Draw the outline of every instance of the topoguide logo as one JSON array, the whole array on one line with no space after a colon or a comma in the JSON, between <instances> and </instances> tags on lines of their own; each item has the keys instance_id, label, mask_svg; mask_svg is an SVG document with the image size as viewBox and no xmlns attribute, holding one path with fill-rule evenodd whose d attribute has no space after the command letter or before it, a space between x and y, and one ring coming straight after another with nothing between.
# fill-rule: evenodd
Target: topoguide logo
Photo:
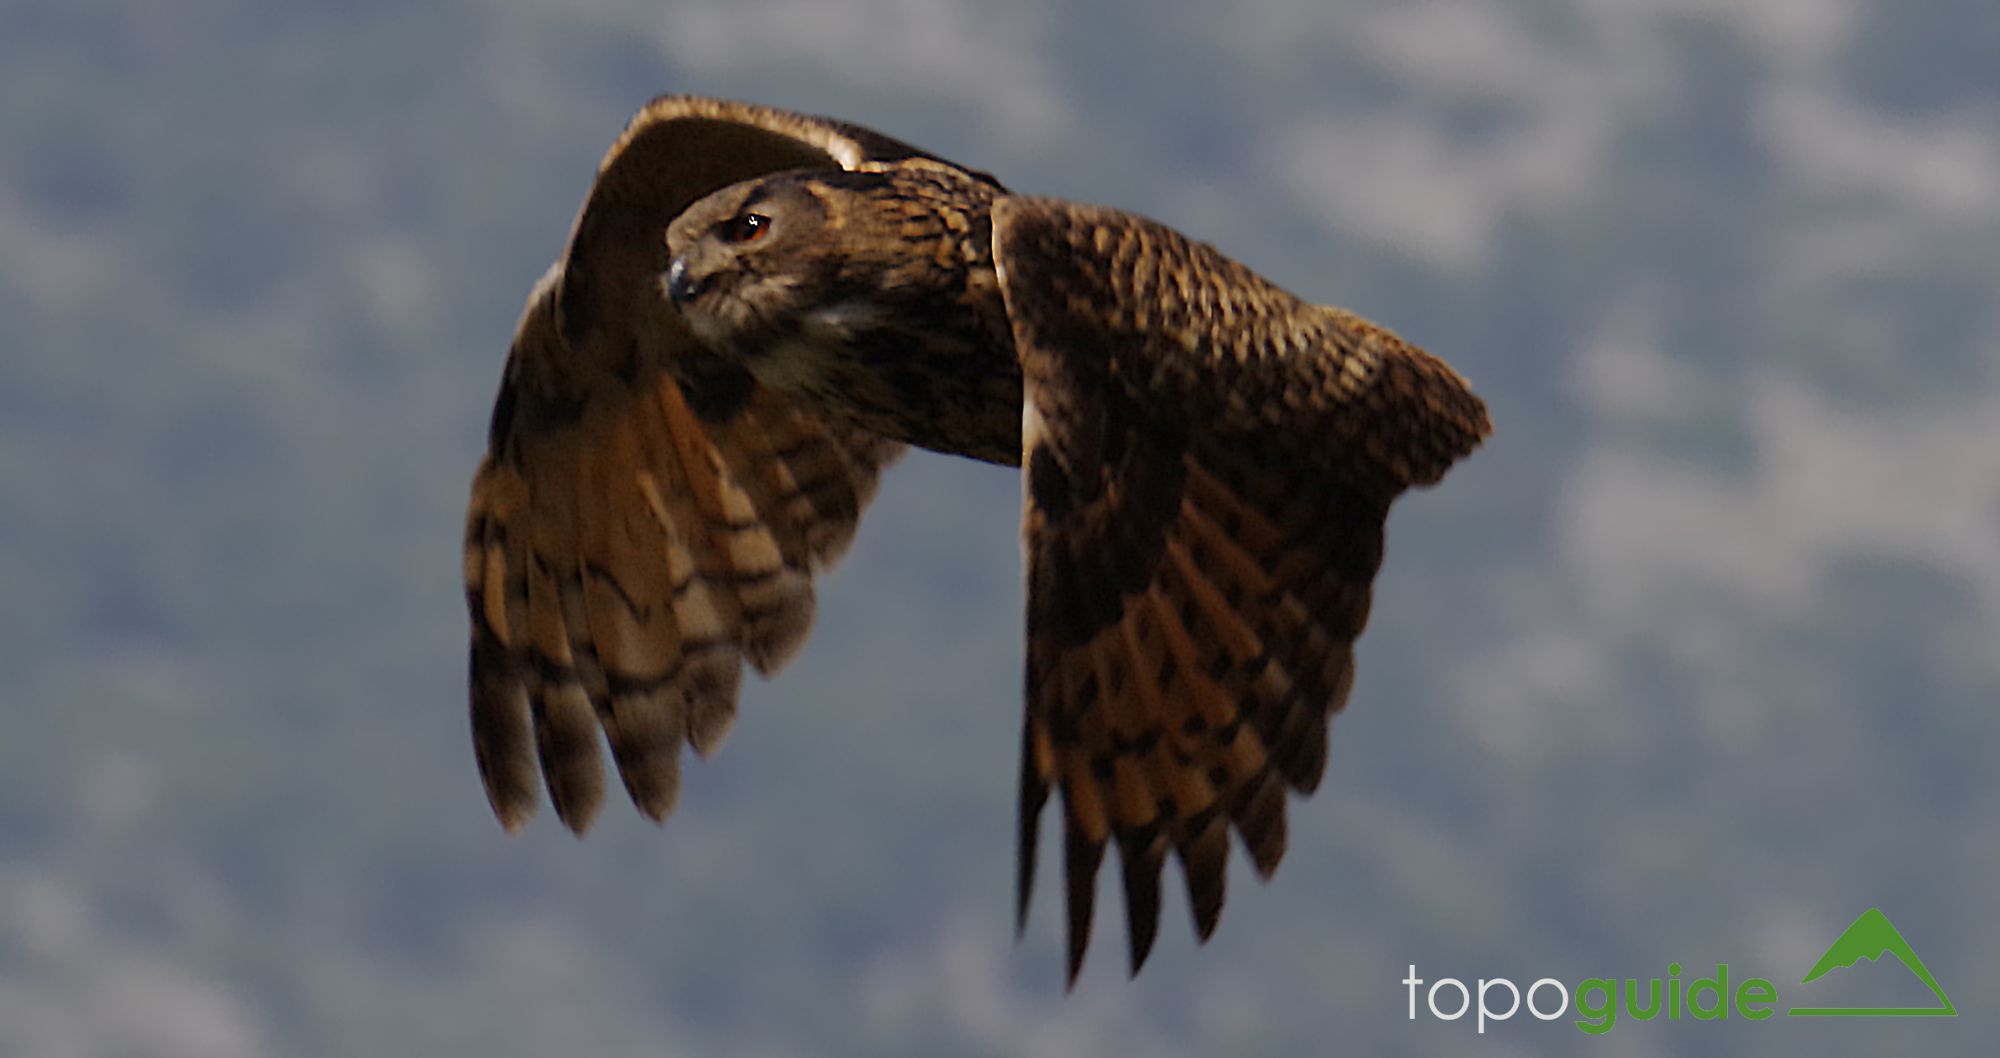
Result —
<instances>
[{"instance_id":1,"label":"topoguide logo","mask_svg":"<svg viewBox=\"0 0 2000 1058\"><path fill-rule=\"evenodd\" d=\"M1800 980L1801 986L1812 983L1831 970L1891 955L1938 999L1937 1006L1793 1006L1779 1011L1777 989L1769 979L1748 976L1733 983L1729 964L1717 963L1713 973L1687 980L1679 963L1669 963L1665 977L1615 979L1590 977L1572 986L1553 978L1539 978L1524 989L1508 978L1479 978L1474 986L1451 976L1426 982L1412 963L1403 982L1408 994L1408 1019L1415 1021L1421 1006L1438 1020L1457 1021L1473 1013L1477 1033L1485 1034L1488 1021L1506 1021L1525 1011L1537 1020L1554 1021L1574 1013L1576 1026L1586 1035L1601 1036L1613 1030L1622 1018L1645 1021L1654 1019L1716 1021L1733 1017L1758 1022L1781 1012L1792 1017L1865 1016L1881 1017L1956 1016L1957 1011L1941 986L1886 915L1872 907L1850 924Z\"/></svg>"}]
</instances>

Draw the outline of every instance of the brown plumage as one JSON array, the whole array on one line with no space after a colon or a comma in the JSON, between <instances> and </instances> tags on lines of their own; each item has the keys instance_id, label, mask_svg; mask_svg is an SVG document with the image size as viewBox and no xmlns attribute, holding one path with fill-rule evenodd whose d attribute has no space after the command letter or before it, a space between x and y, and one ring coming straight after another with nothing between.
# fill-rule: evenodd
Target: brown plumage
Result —
<instances>
[{"instance_id":1,"label":"brown plumage","mask_svg":"<svg viewBox=\"0 0 2000 1058\"><path fill-rule=\"evenodd\" d=\"M1310 794L1325 770L1328 722L1353 685L1352 645L1365 623L1389 500L1410 484L1431 484L1488 431L1483 406L1447 366L1353 315L1301 302L1211 249L1130 214L1045 200L1012 198L995 209L997 254L1029 397L1025 528L1029 575L1028 698L1022 780L1020 902L1025 915L1039 809L1051 785L1063 790L1072 980L1088 940L1096 866L1108 839L1118 843L1126 896L1131 967L1136 974L1155 937L1162 863L1170 852L1181 860L1200 938L1211 934L1222 903L1228 828L1235 827L1260 875L1268 877L1285 851L1285 787Z\"/></svg>"},{"instance_id":2,"label":"brown plumage","mask_svg":"<svg viewBox=\"0 0 2000 1058\"><path fill-rule=\"evenodd\" d=\"M848 467L834 536L844 543L877 469L902 442L1024 468L1028 648L1020 791L1018 914L1026 921L1041 812L1052 789L1062 792L1071 981L1089 943L1097 868L1115 842L1125 886L1131 971L1136 973L1154 942L1165 859L1181 861L1200 939L1217 924L1231 830L1266 877L1284 854L1287 791L1312 792L1325 769L1329 717L1346 703L1390 501L1406 487L1434 483L1489 432L1483 405L1445 364L1349 312L1302 302L1212 249L1149 220L1103 208L1008 194L989 178L898 146L748 177L629 223L665 247L596 291L623 308L602 318L651 320L641 358L690 404L731 409L705 418L658 399L671 453L713 444L727 473L703 477L700 458L644 460L646 428L615 416L553 449L586 467L546 499L483 470L468 539L468 589L474 612L474 730L481 731L481 671L507 673L506 694L489 689L480 761L502 819L532 794L526 700L552 795L567 822L597 795L595 727L608 731L628 786L656 818L669 806L632 778L670 774L682 738L705 750L732 708L739 657L769 672L802 637L810 617L810 574L834 549L790 546L773 524L787 491L728 488L763 430L813 435L826 462ZM500 620L525 631L527 665L481 666ZM663 523L701 547L638 559ZM623 395L615 369L567 370ZM673 677L637 689L635 658ZM632 615L673 613L671 638ZM724 602L685 602L690 579ZM553 430L579 431L598 423L587 411ZM566 546L580 558L551 568L543 557ZM534 332L534 301L513 358ZM592 227L588 203L570 257ZM626 556L609 575L598 554Z\"/></svg>"},{"instance_id":3,"label":"brown plumage","mask_svg":"<svg viewBox=\"0 0 2000 1058\"><path fill-rule=\"evenodd\" d=\"M918 155L916 149L866 130L741 103L667 96L643 109L608 153L562 258L531 294L508 357L485 458L474 480L465 540L465 581L472 621L471 718L477 762L495 813L510 830L524 825L537 806L537 759L559 817L579 833L588 827L603 799L600 728L630 796L650 817L665 818L678 792L681 745L710 752L730 726L743 662L768 675L801 645L813 616L812 574L840 557L880 473L902 447L882 437L821 419L697 343L661 291L665 226L691 202L734 181L800 166L838 167Z\"/></svg>"}]
</instances>

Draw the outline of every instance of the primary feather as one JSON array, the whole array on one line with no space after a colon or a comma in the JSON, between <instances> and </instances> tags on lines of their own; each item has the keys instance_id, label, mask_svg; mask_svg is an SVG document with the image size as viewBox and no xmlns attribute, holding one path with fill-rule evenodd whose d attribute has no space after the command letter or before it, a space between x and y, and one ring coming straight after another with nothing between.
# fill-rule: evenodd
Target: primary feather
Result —
<instances>
[{"instance_id":1,"label":"primary feather","mask_svg":"<svg viewBox=\"0 0 2000 1058\"><path fill-rule=\"evenodd\" d=\"M1212 248L1147 219L1101 207L1010 195L995 180L853 125L726 101L670 96L645 109L608 155L562 260L533 296L515 339L467 524L474 744L493 808L511 830L534 810L538 769L565 824L583 830L602 801L601 730L631 799L657 820L673 808L683 744L709 753L732 722L742 665L771 674L803 643L814 613L811 577L845 548L882 468L908 444L1023 468L1028 633L1018 819L1017 915L1028 913L1042 811L1053 792L1061 799L1070 981L1089 946L1098 868L1115 842L1124 887L1130 969L1136 974L1156 938L1164 863L1181 862L1197 936L1205 941L1219 921L1232 831L1261 877L1275 870L1286 849L1287 793L1310 794L1325 772L1330 717L1347 703L1391 501L1409 486L1433 484L1490 431L1483 404L1445 363L1350 312L1302 301Z\"/></svg>"}]
</instances>

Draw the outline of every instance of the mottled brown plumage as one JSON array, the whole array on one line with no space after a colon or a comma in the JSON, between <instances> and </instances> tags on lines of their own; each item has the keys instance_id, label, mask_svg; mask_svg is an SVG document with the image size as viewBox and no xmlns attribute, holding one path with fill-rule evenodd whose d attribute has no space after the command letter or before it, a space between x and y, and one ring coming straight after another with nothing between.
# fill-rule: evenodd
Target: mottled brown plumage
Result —
<instances>
[{"instance_id":1,"label":"mottled brown plumage","mask_svg":"<svg viewBox=\"0 0 2000 1058\"><path fill-rule=\"evenodd\" d=\"M821 414L907 443L1011 466L1020 462L1021 379L993 258L991 206L1003 194L997 186L945 164L921 161L862 166L860 171L803 171L736 185L696 203L674 220L665 235L677 269L668 284L698 339L740 363L766 384L804 400ZM732 231L728 227L747 215L764 218L767 229Z\"/></svg>"},{"instance_id":2,"label":"mottled brown plumage","mask_svg":"<svg viewBox=\"0 0 2000 1058\"><path fill-rule=\"evenodd\" d=\"M658 212L602 228L627 248L598 320L649 320L644 360L711 415L666 416L682 447L745 452L782 419L848 460L835 536L843 543L878 468L901 442L1023 467L1029 629L1018 838L1018 914L1026 921L1042 809L1052 789L1061 791L1072 982L1089 942L1097 872L1107 845L1117 845L1126 898L1130 966L1136 974L1156 935L1164 861L1179 859L1202 940L1218 922L1231 830L1266 877L1284 855L1287 791L1312 792L1325 770L1328 723L1353 686L1352 647L1365 622L1389 503L1406 487L1433 483L1489 431L1483 405L1447 365L1355 315L1301 301L1215 251L1152 221L1104 208L1008 194L991 179L879 139L877 148L753 175ZM527 629L528 665L513 697L535 702L543 771L556 802L594 801L595 709L623 769L622 741L653 761L722 723L696 703L733 701L739 656L768 672L806 632L810 570L833 550L783 546L784 489L740 495L686 472L657 482L654 522L707 542L706 556L627 563L605 578L592 561L618 525L619 474L581 477L590 487L544 500L492 487L483 522L477 489L467 571L475 619L475 728L479 730L481 650L499 619ZM679 707L625 706L601 643L562 629L598 629L704 571L736 604L689 607L716 625L641 652L693 680ZM534 780L521 721L482 741L481 763L504 821ZM540 562L474 561L492 525L551 525L525 535L531 560L571 544L579 589ZM560 446L566 458L627 469L615 432ZM569 373L623 394L616 368L570 362ZM596 240L588 204L570 253ZM643 234L664 248L647 258L634 248ZM514 354L534 338L534 302ZM642 807L657 811L628 771L627 784Z\"/></svg>"},{"instance_id":3,"label":"mottled brown plumage","mask_svg":"<svg viewBox=\"0 0 2000 1058\"><path fill-rule=\"evenodd\" d=\"M1284 853L1286 787L1310 794L1324 773L1329 716L1344 705L1353 680L1352 645L1365 623L1389 501L1407 485L1432 483L1488 431L1483 406L1447 366L1354 315L1302 302L1216 252L1155 223L1111 210L1038 199L1006 199L995 208L996 252L1028 393L1025 527L1029 585L1027 705L1021 790L1020 913L1026 912L1040 808L1051 786L1063 791L1072 980L1089 939L1095 872L1107 841L1117 842L1124 879L1132 972L1144 962L1157 928L1159 875L1168 853L1180 858L1200 939L1212 933L1222 904L1228 828L1235 827L1260 875L1268 877Z\"/></svg>"},{"instance_id":4,"label":"mottled brown plumage","mask_svg":"<svg viewBox=\"0 0 2000 1058\"><path fill-rule=\"evenodd\" d=\"M558 814L574 831L586 830L603 800L602 731L628 793L648 816L664 819L678 794L681 746L712 751L733 719L742 665L773 673L800 646L814 616L811 576L844 552L881 470L902 447L877 435L821 419L697 342L660 290L666 224L691 202L742 179L805 165L832 168L920 156L915 148L854 126L742 103L683 96L657 99L637 115L607 155L561 259L532 291L509 353L485 457L474 480L465 541L465 582L471 621L471 718L477 762L495 813L511 831L535 812L538 765Z\"/></svg>"}]
</instances>

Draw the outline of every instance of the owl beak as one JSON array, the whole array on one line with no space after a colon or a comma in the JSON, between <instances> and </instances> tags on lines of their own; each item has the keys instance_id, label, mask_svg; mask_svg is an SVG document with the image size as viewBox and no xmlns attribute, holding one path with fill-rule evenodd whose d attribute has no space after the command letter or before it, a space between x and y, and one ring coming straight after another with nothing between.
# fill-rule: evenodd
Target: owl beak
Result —
<instances>
[{"instance_id":1,"label":"owl beak","mask_svg":"<svg viewBox=\"0 0 2000 1058\"><path fill-rule=\"evenodd\" d=\"M666 273L665 288L670 301L678 307L685 306L690 300L699 295L706 284L704 280L691 274L684 257L676 257L671 263Z\"/></svg>"}]
</instances>

